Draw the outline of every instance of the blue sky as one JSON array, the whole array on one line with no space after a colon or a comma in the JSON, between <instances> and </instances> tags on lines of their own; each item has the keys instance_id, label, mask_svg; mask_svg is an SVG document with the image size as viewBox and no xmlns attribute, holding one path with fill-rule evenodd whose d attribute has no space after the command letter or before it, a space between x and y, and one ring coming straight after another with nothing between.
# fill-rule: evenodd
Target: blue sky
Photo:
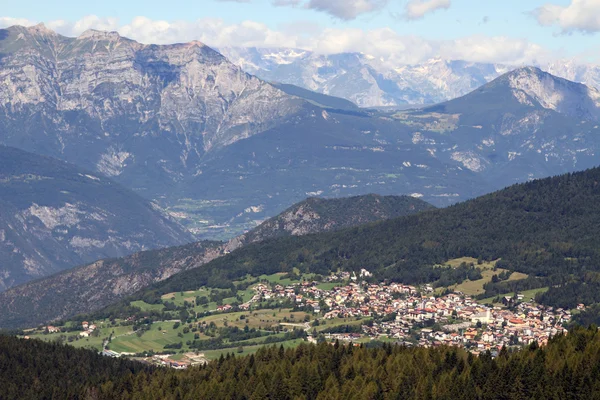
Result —
<instances>
[{"instance_id":1,"label":"blue sky","mask_svg":"<svg viewBox=\"0 0 600 400\"><path fill-rule=\"evenodd\" d=\"M299 0L170 0L124 1L108 0L93 2L62 0L60 7L47 1L20 0L4 4L0 11L0 26L41 22L65 35L74 36L89 28L117 30L122 34L143 42L166 43L176 41L201 40L215 47L240 45L266 47L277 46L306 48L320 52L356 51L371 52L377 57L394 58L399 63L414 62L436 56L471 59L475 61L524 62L539 59L580 58L596 62L600 53L597 31L600 31L600 0ZM276 6L276 2L288 4Z\"/></svg>"}]
</instances>

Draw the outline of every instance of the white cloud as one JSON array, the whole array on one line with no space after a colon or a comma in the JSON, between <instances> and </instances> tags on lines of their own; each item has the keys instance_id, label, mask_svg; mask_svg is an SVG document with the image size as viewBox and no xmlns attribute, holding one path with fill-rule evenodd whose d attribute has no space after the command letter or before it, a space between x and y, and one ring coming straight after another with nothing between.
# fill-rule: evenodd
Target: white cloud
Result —
<instances>
[{"instance_id":1,"label":"white cloud","mask_svg":"<svg viewBox=\"0 0 600 400\"><path fill-rule=\"evenodd\" d=\"M570 4L566 6L562 6L549 3L535 9L532 13L539 23L544 26L557 26L561 28L562 33L571 33L577 31L585 33L594 33L600 31L600 0L571 0Z\"/></svg>"},{"instance_id":2,"label":"white cloud","mask_svg":"<svg viewBox=\"0 0 600 400\"><path fill-rule=\"evenodd\" d=\"M20 18L4 17L0 17L0 28L4 27L8 27L14 25L19 25L26 26L35 25L35 22L32 21L27 19Z\"/></svg>"},{"instance_id":3,"label":"white cloud","mask_svg":"<svg viewBox=\"0 0 600 400\"><path fill-rule=\"evenodd\" d=\"M380 10L386 6L389 0L310 0L304 7L325 12L335 17L345 20L350 20L354 19L360 15Z\"/></svg>"},{"instance_id":4,"label":"white cloud","mask_svg":"<svg viewBox=\"0 0 600 400\"><path fill-rule=\"evenodd\" d=\"M293 7L298 6L301 2L301 0L273 0L272 3L272 5L279 7L280 6L289 6Z\"/></svg>"},{"instance_id":5,"label":"white cloud","mask_svg":"<svg viewBox=\"0 0 600 400\"><path fill-rule=\"evenodd\" d=\"M405 10L404 17L410 20L421 19L427 14L435 11L441 9L448 9L451 5L451 0L410 0L405 6Z\"/></svg>"},{"instance_id":6,"label":"white cloud","mask_svg":"<svg viewBox=\"0 0 600 400\"><path fill-rule=\"evenodd\" d=\"M87 29L116 30L123 36L128 37L143 43L165 44L198 40L212 47L240 46L245 47L289 47L310 50L322 54L328 54L346 52L361 52L374 56L383 63L392 67L404 64L413 64L437 57L448 59L461 59L470 61L520 64L546 60L553 56L541 47L526 40L504 37L470 36L452 40L430 40L414 35L400 35L390 28L384 28L368 30L345 28L321 28L317 25L311 25L307 30L301 26L288 25L278 30L274 30L262 23L251 21L246 21L236 24L228 24L220 19L205 18L194 21L176 21L154 20L144 17L136 17L123 25L117 18L101 18L94 16L87 16L78 21L70 22L61 20L46 22L47 26L66 36L77 36ZM0 27L16 24L33 25L36 21L20 20L0 16Z\"/></svg>"}]
</instances>

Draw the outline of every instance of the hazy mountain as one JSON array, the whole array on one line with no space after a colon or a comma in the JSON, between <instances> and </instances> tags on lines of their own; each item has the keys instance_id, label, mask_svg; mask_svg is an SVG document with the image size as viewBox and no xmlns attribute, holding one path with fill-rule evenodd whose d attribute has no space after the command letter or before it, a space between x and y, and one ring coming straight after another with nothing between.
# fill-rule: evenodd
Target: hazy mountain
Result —
<instances>
[{"instance_id":1,"label":"hazy mountain","mask_svg":"<svg viewBox=\"0 0 600 400\"><path fill-rule=\"evenodd\" d=\"M474 63L462 61L433 59L425 63L413 65L396 65L390 61L359 53L348 53L323 55L304 50L280 48L250 48L228 47L219 49L228 59L246 71L266 80L292 84L321 93L347 99L362 107L393 106L407 104L428 104L442 102L465 94L490 81L511 69L507 66L487 63Z\"/></svg>"},{"instance_id":2,"label":"hazy mountain","mask_svg":"<svg viewBox=\"0 0 600 400\"><path fill-rule=\"evenodd\" d=\"M103 177L57 160L0 145L0 259L0 290L37 278L101 258L122 256L146 249L168 246L189 242L192 238L182 227L163 216L156 206L147 202L138 195Z\"/></svg>"},{"instance_id":3,"label":"hazy mountain","mask_svg":"<svg viewBox=\"0 0 600 400\"><path fill-rule=\"evenodd\" d=\"M0 294L0 327L30 326L47 321L97 310L121 298L134 293L154 283L164 280L177 273L198 267L235 249L248 244L279 237L331 231L357 225L415 213L433 207L423 201L410 197L368 195L341 199L326 199L310 198L291 207L280 215L266 221L255 229L227 243L219 242L200 242L171 248L141 252L122 258L101 260L13 288Z\"/></svg>"},{"instance_id":4,"label":"hazy mountain","mask_svg":"<svg viewBox=\"0 0 600 400\"><path fill-rule=\"evenodd\" d=\"M431 162L429 171L421 171L421 177L399 174L404 163L419 164L428 154L425 149L413 148L408 136L392 121L346 110L354 107L346 101L322 96L286 86L283 91L244 72L218 53L198 42L161 46L140 44L111 32L87 31L76 38L63 37L40 25L28 28L15 26L0 31L0 79L7 84L0 86L0 143L63 159L110 177L166 208L201 237L231 238L314 193L329 196L357 195L375 191L390 194L417 192L443 196L447 190L438 179L468 181L472 178L457 171L455 166ZM382 145L394 153L381 157ZM472 196L471 190L461 191L461 196ZM390 143L408 143L400 148ZM424 183L432 189L422 189Z\"/></svg>"},{"instance_id":5,"label":"hazy mountain","mask_svg":"<svg viewBox=\"0 0 600 400\"><path fill-rule=\"evenodd\" d=\"M254 48L226 47L218 50L234 63L246 71L266 80L292 84L321 93L348 99L363 107L400 106L406 104L429 104L443 102L466 94L502 75L521 66L438 59L432 59L422 63L409 65L399 65L393 61L358 53L323 55L304 50L283 48ZM578 63L572 60L558 60L553 62L538 64L539 68L556 76L595 87L600 87L600 65Z\"/></svg>"}]
</instances>

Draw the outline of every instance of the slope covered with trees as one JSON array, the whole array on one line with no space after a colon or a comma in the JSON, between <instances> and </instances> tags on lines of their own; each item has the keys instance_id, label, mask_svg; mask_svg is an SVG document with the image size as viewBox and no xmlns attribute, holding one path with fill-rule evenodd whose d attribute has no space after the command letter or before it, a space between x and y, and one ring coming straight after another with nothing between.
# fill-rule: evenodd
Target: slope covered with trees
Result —
<instances>
[{"instance_id":1,"label":"slope covered with trees","mask_svg":"<svg viewBox=\"0 0 600 400\"><path fill-rule=\"evenodd\" d=\"M240 358L229 355L202 367L179 371L163 368L157 369L122 360L103 358L90 351L74 349L66 346L0 336L0 398L147 399L446 399L600 399L600 332L593 326L588 329L576 328L566 336L561 335L551 339L547 347L540 348L535 344L511 354L503 349L495 359L488 352L476 357L461 349L448 347L430 348L409 348L387 345L372 348L338 345L301 345L293 350L275 346L259 349L256 354Z\"/></svg>"}]
</instances>

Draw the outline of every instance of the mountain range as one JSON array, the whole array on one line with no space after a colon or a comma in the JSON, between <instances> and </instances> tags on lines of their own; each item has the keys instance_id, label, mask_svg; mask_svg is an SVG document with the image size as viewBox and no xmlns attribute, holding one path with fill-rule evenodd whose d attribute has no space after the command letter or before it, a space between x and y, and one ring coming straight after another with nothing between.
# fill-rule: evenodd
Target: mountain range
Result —
<instances>
[{"instance_id":1,"label":"mountain range","mask_svg":"<svg viewBox=\"0 0 600 400\"><path fill-rule=\"evenodd\" d=\"M417 64L398 64L392 60L361 53L319 54L306 50L285 48L223 47L218 50L234 63L246 71L268 81L292 84L317 92L347 99L362 107L395 107L410 104L430 104L442 102L464 95L491 81L503 74L523 66L493 63L469 62L461 60L433 59ZM553 62L540 63L535 65L541 69L556 76L595 87L600 87L600 67L596 65L580 63L573 60L558 60Z\"/></svg>"},{"instance_id":2,"label":"mountain range","mask_svg":"<svg viewBox=\"0 0 600 400\"><path fill-rule=\"evenodd\" d=\"M0 86L0 143L65 160L109 177L165 209L200 239L230 240L308 196L343 197L369 193L413 195L439 207L452 204L519 182L594 166L599 144L596 133L597 90L527 67L508 72L489 83L484 83L510 68L477 66L459 62L449 64L464 77L468 90L484 85L464 96L435 106L402 111L359 109L346 100L315 93L292 83L269 83L247 73L218 52L198 42L169 45L143 45L112 32L88 31L76 38L63 37L42 26L25 28L16 26L0 31L0 79L8 84ZM302 58L292 51L280 65ZM419 73L437 78L447 76L431 70ZM352 82L360 82L357 73L346 74ZM402 74L408 81L412 73L407 68ZM408 85L426 88L425 82ZM344 82L335 87L349 87Z\"/></svg>"},{"instance_id":3,"label":"mountain range","mask_svg":"<svg viewBox=\"0 0 600 400\"><path fill-rule=\"evenodd\" d=\"M251 231L227 242L205 241L169 248L141 252L122 258L104 259L12 288L0 294L0 328L26 327L61 318L67 318L79 313L89 313L181 272L201 266L238 248L254 243L279 237L294 236L332 231L358 225L416 213L433 207L424 201L406 196L387 196L368 195L350 198L336 199L310 198L291 207L279 215L266 221Z\"/></svg>"},{"instance_id":4,"label":"mountain range","mask_svg":"<svg viewBox=\"0 0 600 400\"><path fill-rule=\"evenodd\" d=\"M122 256L143 250L186 243L192 240L192 236L177 223L165 217L157 207L130 191L103 176L57 160L0 145L0 259L0 291L21 283L101 258Z\"/></svg>"}]
</instances>

